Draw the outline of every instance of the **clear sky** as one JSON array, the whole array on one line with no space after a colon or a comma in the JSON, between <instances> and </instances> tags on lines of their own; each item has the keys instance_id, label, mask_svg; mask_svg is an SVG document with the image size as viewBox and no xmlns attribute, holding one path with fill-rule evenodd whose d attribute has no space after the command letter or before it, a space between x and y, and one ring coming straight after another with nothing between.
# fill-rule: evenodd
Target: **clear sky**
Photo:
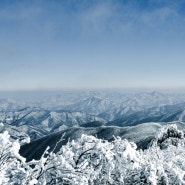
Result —
<instances>
[{"instance_id":1,"label":"clear sky","mask_svg":"<svg viewBox=\"0 0 185 185\"><path fill-rule=\"evenodd\" d=\"M51 89L68 88L92 88L137 87L185 87L185 0L34 0L0 0L0 90L27 90L47 88Z\"/></svg>"}]
</instances>

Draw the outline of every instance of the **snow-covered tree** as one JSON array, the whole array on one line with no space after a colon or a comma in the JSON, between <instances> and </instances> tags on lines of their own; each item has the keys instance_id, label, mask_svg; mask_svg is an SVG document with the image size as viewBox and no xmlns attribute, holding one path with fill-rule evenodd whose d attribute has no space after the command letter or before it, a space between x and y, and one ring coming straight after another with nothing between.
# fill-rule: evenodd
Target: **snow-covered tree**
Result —
<instances>
[{"instance_id":1,"label":"snow-covered tree","mask_svg":"<svg viewBox=\"0 0 185 185\"><path fill-rule=\"evenodd\" d=\"M6 130L5 132L1 133L0 134L0 176L0 184L21 184L21 183L25 176L25 169L24 167L25 159L19 155L19 151L20 147L19 143L16 141L12 142L10 139L10 136Z\"/></svg>"},{"instance_id":2,"label":"snow-covered tree","mask_svg":"<svg viewBox=\"0 0 185 185\"><path fill-rule=\"evenodd\" d=\"M157 132L156 137L148 149L144 151L140 151L140 163L139 168L135 168L129 173L133 175L127 175L127 180L128 184L148 184L155 185L162 184L160 185L166 184L166 185L170 184L171 185L176 184L178 185L185 184L185 150L184 143L185 141L183 135L184 135L182 131L178 130L176 125L168 125L164 126Z\"/></svg>"},{"instance_id":3,"label":"snow-covered tree","mask_svg":"<svg viewBox=\"0 0 185 185\"><path fill-rule=\"evenodd\" d=\"M79 185L107 184L118 185L126 184L125 185L147 184L150 185L181 185L185 184L185 141L183 132L178 130L176 125L169 125L161 127L148 149L138 151L135 143L130 142L117 137L111 142L104 140L98 139L92 136L83 135L75 141L68 142L66 145L61 148L59 152L55 153L53 151L49 152L48 148L42 156L40 160L33 160L30 162L25 162L25 159L19 155L18 151L20 146L18 141L11 141L8 133L4 132L0 133L0 184L5 185L56 185L64 184Z\"/></svg>"},{"instance_id":4,"label":"snow-covered tree","mask_svg":"<svg viewBox=\"0 0 185 185\"><path fill-rule=\"evenodd\" d=\"M61 183L65 184L83 184L81 185L90 184L94 184L95 182L99 182L103 184L110 181L111 183L111 172L114 167L113 158L114 156L111 150L114 147L113 144L107 141L103 141L91 136L82 135L82 137L76 141L69 142L67 145L63 146L59 152L55 154L55 153L51 152L45 159L44 155L39 162L42 162L37 166L42 166L42 171L37 179L39 183L44 184L57 184ZM38 168L37 172L41 170Z\"/></svg>"}]
</instances>

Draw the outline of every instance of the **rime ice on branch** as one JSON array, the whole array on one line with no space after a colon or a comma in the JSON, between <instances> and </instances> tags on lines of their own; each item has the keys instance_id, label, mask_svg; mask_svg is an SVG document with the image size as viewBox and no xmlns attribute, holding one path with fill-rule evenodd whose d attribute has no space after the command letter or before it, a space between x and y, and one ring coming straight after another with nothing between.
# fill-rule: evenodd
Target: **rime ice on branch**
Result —
<instances>
[{"instance_id":1,"label":"rime ice on branch","mask_svg":"<svg viewBox=\"0 0 185 185\"><path fill-rule=\"evenodd\" d=\"M0 184L7 185L21 184L28 185L40 185L69 184L74 185L113 184L124 184L128 185L145 184L150 184L154 185L163 184L185 184L185 157L184 136L183 132L178 130L176 125L167 125L160 129L151 145L145 151L139 150L141 151L136 150L136 144L117 137L111 142L104 140L98 139L92 136L83 135L78 140L69 142L56 153L46 150L40 160L36 161L35 160L26 163L24 158L20 156L18 152L20 146L18 141L11 141L8 133L4 132L0 133L0 167L1 171L0 176Z\"/></svg>"}]
</instances>

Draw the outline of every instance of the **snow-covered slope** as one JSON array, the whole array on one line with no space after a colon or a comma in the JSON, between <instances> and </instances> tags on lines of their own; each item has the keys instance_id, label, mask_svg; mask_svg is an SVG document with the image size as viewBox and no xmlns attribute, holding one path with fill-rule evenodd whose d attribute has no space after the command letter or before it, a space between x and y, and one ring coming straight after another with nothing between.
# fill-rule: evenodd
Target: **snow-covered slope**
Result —
<instances>
[{"instance_id":1,"label":"snow-covered slope","mask_svg":"<svg viewBox=\"0 0 185 185\"><path fill-rule=\"evenodd\" d=\"M105 120L96 116L90 115L83 112L76 111L76 112L60 110L56 111L42 110L44 109L34 108L27 108L17 111L3 112L5 111L0 112L0 121L4 123L15 127L21 131L28 134L31 138L32 139L40 138L53 132L59 131L68 127L73 127L78 126L96 121L103 123L105 123Z\"/></svg>"},{"instance_id":2,"label":"snow-covered slope","mask_svg":"<svg viewBox=\"0 0 185 185\"><path fill-rule=\"evenodd\" d=\"M47 135L67 128L68 127L80 126L85 127L95 127L104 125L113 126L135 125L147 122L160 122L181 121L185 121L185 103L175 104L177 102L183 102L183 95L178 97L174 94L167 94L154 91L153 92L139 93L126 93L106 91L97 92L95 91L92 92L89 91L85 92L63 92L62 94L58 95L30 98L22 98L19 102L19 100L2 99L0 102L1 113L0 111L0 122L14 126L23 132L28 134L33 139L40 138ZM29 107L20 109L19 108L27 105L31 105Z\"/></svg>"},{"instance_id":3,"label":"snow-covered slope","mask_svg":"<svg viewBox=\"0 0 185 185\"><path fill-rule=\"evenodd\" d=\"M113 126L111 125L118 126L135 125L148 122L167 122L178 121L185 122L185 103L181 103L181 104L172 105L168 105L156 107L151 108L146 110L140 111L137 112L129 115L121 116L123 117L109 122L105 125Z\"/></svg>"},{"instance_id":4,"label":"snow-covered slope","mask_svg":"<svg viewBox=\"0 0 185 185\"><path fill-rule=\"evenodd\" d=\"M24 132L21 132L19 128L18 127L7 124L3 124L1 121L0 126L0 133L5 132L3 131L8 131L9 135L11 136L10 138L12 141L17 140L18 140L21 145L27 143L31 142L30 141L30 137Z\"/></svg>"},{"instance_id":5,"label":"snow-covered slope","mask_svg":"<svg viewBox=\"0 0 185 185\"><path fill-rule=\"evenodd\" d=\"M153 107L157 107L165 105L173 105L179 103L185 102L185 95L181 93L163 93L156 91L151 92L147 91L137 92L132 91L132 92L113 90L86 91L84 91L65 91L49 93L40 93L34 95L34 93L30 94L21 94L15 98L16 97L6 98L0 99L0 111L9 111L22 109L26 107L37 107L41 109L53 111L59 110L82 111L88 114L99 116L108 121L114 120L126 115L132 114L136 112L146 110Z\"/></svg>"},{"instance_id":6,"label":"snow-covered slope","mask_svg":"<svg viewBox=\"0 0 185 185\"><path fill-rule=\"evenodd\" d=\"M95 136L99 138L104 139L111 141L114 139L114 136L119 136L123 139L127 139L130 141L134 141L139 149L141 148L143 149L147 148L148 145L154 137L156 132L161 126L167 124L171 124L169 123L144 123L146 124L141 124L136 126L126 127L120 127L112 126L108 127L102 126L104 127L88 128L79 127L73 128L69 128L65 130L58 132L37 140L33 141L32 142L21 147L20 152L21 155L27 158L27 160L35 159L39 159L44 151L47 147L49 145L51 150L52 149L56 146L57 142L58 144L56 148L56 152L57 151L70 140L76 139L81 137L82 134L91 135ZM185 124L180 122L176 122L177 126L182 130L185 130ZM62 136L63 136L63 140L58 143Z\"/></svg>"},{"instance_id":7,"label":"snow-covered slope","mask_svg":"<svg viewBox=\"0 0 185 185\"><path fill-rule=\"evenodd\" d=\"M184 101L183 96L178 98L174 95L170 95L154 91L152 92L144 93L128 94L116 93L112 94L110 93L103 96L92 96L82 99L75 103L63 107L66 109L76 111L78 110L83 111L90 114L94 114L99 116L107 120L108 121L114 120L134 113L139 111L143 111L149 109L153 107L157 107L167 105L173 105Z\"/></svg>"}]
</instances>

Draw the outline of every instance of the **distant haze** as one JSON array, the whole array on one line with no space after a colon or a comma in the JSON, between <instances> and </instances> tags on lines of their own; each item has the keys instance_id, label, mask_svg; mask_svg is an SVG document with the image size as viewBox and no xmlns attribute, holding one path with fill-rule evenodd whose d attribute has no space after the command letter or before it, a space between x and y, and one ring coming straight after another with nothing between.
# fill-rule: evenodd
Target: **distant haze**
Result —
<instances>
[{"instance_id":1,"label":"distant haze","mask_svg":"<svg viewBox=\"0 0 185 185\"><path fill-rule=\"evenodd\" d=\"M145 87L149 88L153 87L164 88L171 87L176 88L185 87L184 81L185 77L185 0L178 1L170 0L124 0L79 0L75 1L71 0L52 0L14 1L0 0L0 91L21 90L57 89L68 88L120 88Z\"/></svg>"}]
</instances>

